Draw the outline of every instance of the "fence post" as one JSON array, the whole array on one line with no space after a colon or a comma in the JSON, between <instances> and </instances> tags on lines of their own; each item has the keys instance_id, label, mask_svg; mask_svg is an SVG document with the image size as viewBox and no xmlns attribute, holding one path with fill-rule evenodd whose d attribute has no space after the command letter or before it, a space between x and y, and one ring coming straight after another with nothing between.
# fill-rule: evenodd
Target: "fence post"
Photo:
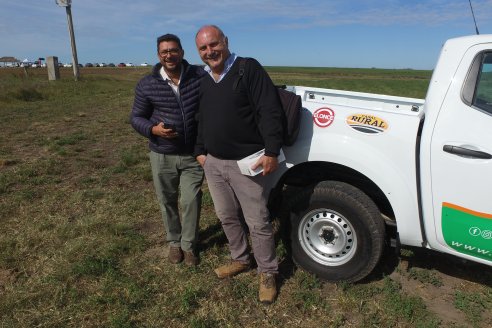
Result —
<instances>
[{"instance_id":1,"label":"fence post","mask_svg":"<svg viewBox=\"0 0 492 328\"><path fill-rule=\"evenodd\" d=\"M54 56L48 56L46 62L48 73L48 77L49 81L56 80L58 80L60 77L58 62L58 57Z\"/></svg>"}]
</instances>

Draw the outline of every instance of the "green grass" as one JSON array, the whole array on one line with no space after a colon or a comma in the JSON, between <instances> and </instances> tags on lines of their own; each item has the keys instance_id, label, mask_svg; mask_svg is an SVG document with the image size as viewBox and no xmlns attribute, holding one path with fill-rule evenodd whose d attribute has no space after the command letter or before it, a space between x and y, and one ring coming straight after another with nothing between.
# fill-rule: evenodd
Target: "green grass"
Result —
<instances>
[{"instance_id":1,"label":"green grass","mask_svg":"<svg viewBox=\"0 0 492 328\"><path fill-rule=\"evenodd\" d=\"M437 287L439 287L443 286L443 282L442 281L438 275L434 270L429 270L417 268L411 268L409 271L409 277L410 277L421 282L422 283L427 283Z\"/></svg>"},{"instance_id":2,"label":"green grass","mask_svg":"<svg viewBox=\"0 0 492 328\"><path fill-rule=\"evenodd\" d=\"M62 80L48 82L45 70L30 70L27 78L21 70L0 69L0 230L0 327L369 327L437 327L439 322L450 323L441 315L428 308L429 300L405 290L404 282L416 282L445 294L447 290L439 272L423 268L413 268L397 277L374 274L368 281L357 284L330 284L294 267L288 257L287 247L280 241L276 249L281 262L280 293L276 304L266 307L257 301L258 278L254 271L221 282L213 276L213 268L228 258L226 239L214 212L212 200L205 184L200 229L201 264L196 268L167 264L163 224L153 189L146 141L131 128L128 119L135 84L149 69L134 69L81 69L81 81L73 82L70 69L62 70ZM375 70L267 67L276 84L299 84L423 98L430 76L428 71L396 70ZM448 294L452 307L465 318L454 325L487 326L492 299L491 280L480 278L482 271L477 269L464 275L459 292ZM412 252L405 252L409 258L419 258ZM399 275L394 266L391 273Z\"/></svg>"},{"instance_id":3,"label":"green grass","mask_svg":"<svg viewBox=\"0 0 492 328\"><path fill-rule=\"evenodd\" d=\"M490 298L490 293L492 292L489 288L488 295L479 292L463 291L459 290L455 292L454 303L455 307L463 312L468 319L473 325L475 327L479 327L482 320L482 313L492 311L492 301Z\"/></svg>"},{"instance_id":4,"label":"green grass","mask_svg":"<svg viewBox=\"0 0 492 328\"><path fill-rule=\"evenodd\" d=\"M428 86L432 71L412 70L365 69L325 68L300 68L278 67L267 67L267 70L276 84L297 85L311 86L334 89L374 93L419 98L424 98L426 90Z\"/></svg>"}]
</instances>

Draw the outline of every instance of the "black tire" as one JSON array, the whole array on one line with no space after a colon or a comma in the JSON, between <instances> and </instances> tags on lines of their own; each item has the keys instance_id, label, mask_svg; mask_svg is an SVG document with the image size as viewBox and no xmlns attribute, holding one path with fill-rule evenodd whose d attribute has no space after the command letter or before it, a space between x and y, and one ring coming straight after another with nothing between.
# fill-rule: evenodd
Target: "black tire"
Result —
<instances>
[{"instance_id":1,"label":"black tire","mask_svg":"<svg viewBox=\"0 0 492 328\"><path fill-rule=\"evenodd\" d=\"M303 189L289 200L289 207L291 226L291 240L292 256L295 263L304 269L316 275L323 280L335 282L340 281L354 282L363 279L372 271L379 261L384 248L385 226L380 212L372 200L360 190L346 183L334 181L323 181L309 188Z\"/></svg>"}]
</instances>

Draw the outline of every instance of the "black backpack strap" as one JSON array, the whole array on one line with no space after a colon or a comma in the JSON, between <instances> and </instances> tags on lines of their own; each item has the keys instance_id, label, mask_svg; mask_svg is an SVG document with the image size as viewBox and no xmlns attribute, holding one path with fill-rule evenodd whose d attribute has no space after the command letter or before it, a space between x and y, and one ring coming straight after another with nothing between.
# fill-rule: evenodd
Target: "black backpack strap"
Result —
<instances>
[{"instance_id":1,"label":"black backpack strap","mask_svg":"<svg viewBox=\"0 0 492 328\"><path fill-rule=\"evenodd\" d=\"M239 63L238 78L234 81L233 86L233 91L237 90L238 87L244 75L247 58L241 57L239 59Z\"/></svg>"},{"instance_id":2,"label":"black backpack strap","mask_svg":"<svg viewBox=\"0 0 492 328\"><path fill-rule=\"evenodd\" d=\"M233 91L236 91L240 83L241 83L243 79L245 84L244 84L248 97L253 113L255 117L255 121L258 123L259 120L258 115L255 104L252 99L249 90L249 86L247 82L247 77L243 77L245 76L245 69L246 63L248 59L247 57L238 57L239 63L238 78L234 81L233 86Z\"/></svg>"}]
</instances>

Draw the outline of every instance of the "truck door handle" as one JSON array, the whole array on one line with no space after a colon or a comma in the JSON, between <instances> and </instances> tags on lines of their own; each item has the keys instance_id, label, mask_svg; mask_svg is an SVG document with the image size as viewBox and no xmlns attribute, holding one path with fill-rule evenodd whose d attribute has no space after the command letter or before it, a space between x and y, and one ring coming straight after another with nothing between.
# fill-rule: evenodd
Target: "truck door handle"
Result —
<instances>
[{"instance_id":1,"label":"truck door handle","mask_svg":"<svg viewBox=\"0 0 492 328\"><path fill-rule=\"evenodd\" d=\"M443 151L461 156L472 158L485 159L492 159L492 155L486 152L479 151L466 148L457 146L449 145L444 145L443 147Z\"/></svg>"}]
</instances>

